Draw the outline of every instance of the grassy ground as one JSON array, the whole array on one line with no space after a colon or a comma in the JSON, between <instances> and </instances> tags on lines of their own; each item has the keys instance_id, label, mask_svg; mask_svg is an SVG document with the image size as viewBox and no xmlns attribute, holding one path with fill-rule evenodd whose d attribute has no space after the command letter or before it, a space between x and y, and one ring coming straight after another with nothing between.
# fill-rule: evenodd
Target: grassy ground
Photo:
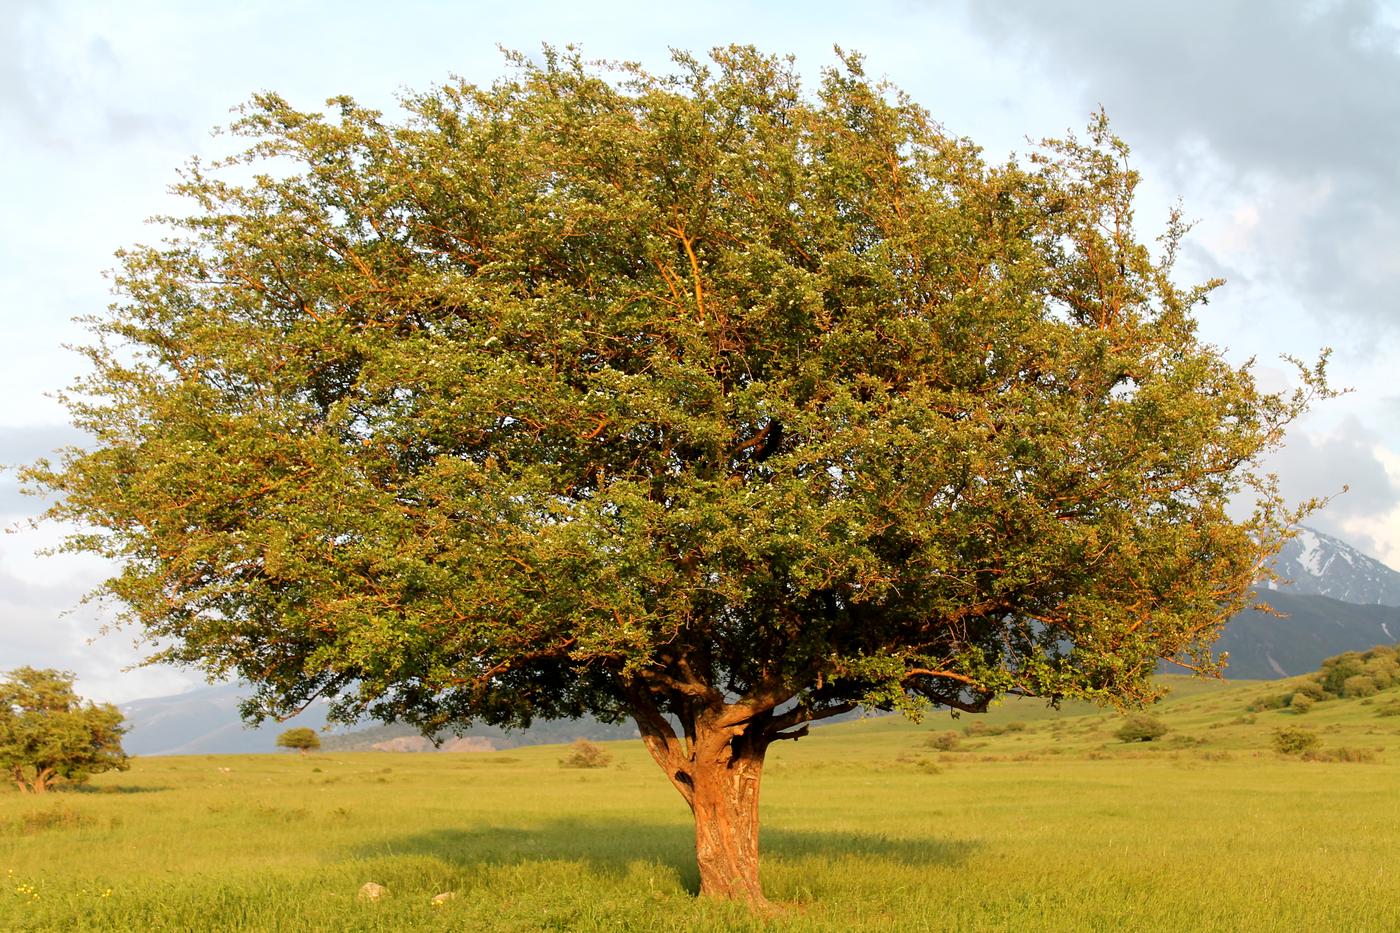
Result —
<instances>
[{"instance_id":1,"label":"grassy ground","mask_svg":"<svg viewBox=\"0 0 1400 933\"><path fill-rule=\"evenodd\" d=\"M1173 729L1156 743L1125 745L1111 737L1121 717L1080 707L1054 713L1031 703L1011 703L976 721L1025 727L991 736L962 736L972 718L934 717L920 725L884 718L823 728L804 741L775 747L764 787L764 881L785 912L765 925L730 907L697 902L688 812L637 743L611 743L615 766L594 772L560 769L558 746L518 749L505 754L397 755L385 753L154 758L136 761L129 773L100 776L89 789L34 798L0 792L0 930L379 930L1400 930L1400 717L1378 715L1397 694L1321 704L1303 716L1244 708L1279 685L1214 685L1172 680L1173 693L1157 712ZM1378 750L1373 764L1306 762L1277 756L1269 746L1273 729L1286 724L1316 728L1326 746ZM931 734L958 731L959 749L941 752L926 745ZM379 902L358 901L355 892L367 880L389 889ZM433 907L432 896L449 890L456 898Z\"/></svg>"}]
</instances>

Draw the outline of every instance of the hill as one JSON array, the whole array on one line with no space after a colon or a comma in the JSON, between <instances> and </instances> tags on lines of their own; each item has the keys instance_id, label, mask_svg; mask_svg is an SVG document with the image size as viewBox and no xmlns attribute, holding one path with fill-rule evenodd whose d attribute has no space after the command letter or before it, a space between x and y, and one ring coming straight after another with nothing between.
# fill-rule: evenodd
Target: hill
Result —
<instances>
[{"instance_id":1,"label":"hill","mask_svg":"<svg viewBox=\"0 0 1400 933\"><path fill-rule=\"evenodd\" d=\"M268 723L258 727L248 727L241 719L237 704L249 691L238 684L218 684L173 695L131 701L120 706L130 728L123 740L125 750L132 755L169 755L227 753L241 754L274 751L276 736L291 727L306 727L321 730L327 725L322 706L313 706L305 712L283 723Z\"/></svg>"},{"instance_id":2,"label":"hill","mask_svg":"<svg viewBox=\"0 0 1400 933\"><path fill-rule=\"evenodd\" d=\"M1379 644L1393 643L1400 639L1400 608L1377 605L1359 605L1324 596L1288 593L1282 590L1264 590L1259 599L1284 615L1280 617L1247 609L1230 619L1215 647L1217 651L1228 652L1230 661L1225 676L1235 679L1271 679L1298 675L1317 669L1326 658L1347 651L1361 651Z\"/></svg>"}]
</instances>

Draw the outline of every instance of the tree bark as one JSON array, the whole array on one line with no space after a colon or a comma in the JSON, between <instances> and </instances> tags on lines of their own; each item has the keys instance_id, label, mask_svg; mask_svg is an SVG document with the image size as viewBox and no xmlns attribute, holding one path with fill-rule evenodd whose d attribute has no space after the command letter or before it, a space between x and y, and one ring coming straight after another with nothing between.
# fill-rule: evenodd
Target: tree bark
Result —
<instances>
[{"instance_id":1,"label":"tree bark","mask_svg":"<svg viewBox=\"0 0 1400 933\"><path fill-rule=\"evenodd\" d=\"M698 755L689 772L693 791L688 801L695 819L697 864L699 870L701 895L741 901L757 909L768 906L759 879L759 794L765 750L762 744L745 742L742 737L736 737L712 755ZM707 744L702 741L698 752Z\"/></svg>"},{"instance_id":2,"label":"tree bark","mask_svg":"<svg viewBox=\"0 0 1400 933\"><path fill-rule=\"evenodd\" d=\"M759 876L759 792L766 750L771 738L758 731L751 733L741 724L725 725L724 707L696 715L686 726L683 742L650 699L637 692L634 696L634 716L647 748L689 806L693 814L701 896L740 900L754 910L767 910L770 906L763 894Z\"/></svg>"}]
</instances>

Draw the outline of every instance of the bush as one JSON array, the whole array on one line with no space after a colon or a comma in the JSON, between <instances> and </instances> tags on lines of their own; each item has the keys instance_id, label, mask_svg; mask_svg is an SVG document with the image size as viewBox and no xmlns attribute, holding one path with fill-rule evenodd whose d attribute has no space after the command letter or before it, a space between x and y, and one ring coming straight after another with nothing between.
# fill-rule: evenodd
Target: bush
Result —
<instances>
[{"instance_id":1,"label":"bush","mask_svg":"<svg viewBox=\"0 0 1400 933\"><path fill-rule=\"evenodd\" d=\"M1022 732L1026 731L1028 727L1025 722L1017 721L1012 721L1014 722L1007 723L1004 728L1006 732Z\"/></svg>"},{"instance_id":2,"label":"bush","mask_svg":"<svg viewBox=\"0 0 1400 933\"><path fill-rule=\"evenodd\" d=\"M1378 692L1378 687L1372 678L1364 674L1359 674L1348 677L1342 684L1342 696L1348 698L1358 698L1372 696Z\"/></svg>"},{"instance_id":3,"label":"bush","mask_svg":"<svg viewBox=\"0 0 1400 933\"><path fill-rule=\"evenodd\" d=\"M1122 742L1147 742L1155 740L1166 733L1169 729L1161 721L1153 717L1141 714L1136 714L1129 717L1123 725L1115 732L1115 736Z\"/></svg>"},{"instance_id":4,"label":"bush","mask_svg":"<svg viewBox=\"0 0 1400 933\"><path fill-rule=\"evenodd\" d=\"M961 743L961 738L956 732L948 731L932 735L926 740L926 745L937 750L944 751L952 751L957 749Z\"/></svg>"},{"instance_id":5,"label":"bush","mask_svg":"<svg viewBox=\"0 0 1400 933\"><path fill-rule=\"evenodd\" d=\"M1344 695L1344 685L1349 678L1364 674L1364 660L1360 652L1347 652L1324 661L1320 674L1322 686L1330 693L1337 695Z\"/></svg>"},{"instance_id":6,"label":"bush","mask_svg":"<svg viewBox=\"0 0 1400 933\"><path fill-rule=\"evenodd\" d=\"M1299 727L1287 727L1274 730L1273 743L1278 752L1289 755L1301 755L1316 748L1319 743L1319 736L1313 731Z\"/></svg>"},{"instance_id":7,"label":"bush","mask_svg":"<svg viewBox=\"0 0 1400 933\"><path fill-rule=\"evenodd\" d=\"M1283 708L1288 705L1290 694L1272 694L1255 701L1255 702L1246 708L1251 712L1257 712Z\"/></svg>"},{"instance_id":8,"label":"bush","mask_svg":"<svg viewBox=\"0 0 1400 933\"><path fill-rule=\"evenodd\" d=\"M1314 701L1322 701L1330 698L1328 693L1324 689L1321 684L1314 680L1306 680L1295 687L1293 696L1295 700L1300 695L1304 696Z\"/></svg>"},{"instance_id":9,"label":"bush","mask_svg":"<svg viewBox=\"0 0 1400 933\"><path fill-rule=\"evenodd\" d=\"M605 768L612 762L612 753L598 745L580 737L570 746L568 756L559 760L560 767L569 768Z\"/></svg>"},{"instance_id":10,"label":"bush","mask_svg":"<svg viewBox=\"0 0 1400 933\"><path fill-rule=\"evenodd\" d=\"M1295 693L1290 700L1289 708L1292 713L1300 715L1306 713L1314 707L1316 701L1303 693Z\"/></svg>"},{"instance_id":11,"label":"bush","mask_svg":"<svg viewBox=\"0 0 1400 933\"><path fill-rule=\"evenodd\" d=\"M1376 715L1382 717L1387 717L1400 716L1400 700L1392 700L1377 709Z\"/></svg>"}]
</instances>

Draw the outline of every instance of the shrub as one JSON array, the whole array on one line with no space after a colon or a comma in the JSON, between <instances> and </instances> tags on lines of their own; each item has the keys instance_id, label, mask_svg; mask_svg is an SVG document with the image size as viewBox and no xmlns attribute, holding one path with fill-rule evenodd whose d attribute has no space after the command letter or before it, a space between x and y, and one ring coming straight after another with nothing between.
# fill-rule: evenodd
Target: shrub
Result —
<instances>
[{"instance_id":1,"label":"shrub","mask_svg":"<svg viewBox=\"0 0 1400 933\"><path fill-rule=\"evenodd\" d=\"M1251 712L1257 712L1275 709L1280 709L1288 705L1290 694L1272 694L1258 699L1246 708Z\"/></svg>"},{"instance_id":2,"label":"shrub","mask_svg":"<svg viewBox=\"0 0 1400 933\"><path fill-rule=\"evenodd\" d=\"M1324 661L1320 674L1322 686L1330 693L1337 695L1344 695L1344 685L1349 678L1364 674L1364 661L1360 652L1347 652Z\"/></svg>"},{"instance_id":3,"label":"shrub","mask_svg":"<svg viewBox=\"0 0 1400 933\"><path fill-rule=\"evenodd\" d=\"M1379 707L1376 712L1376 716L1385 717L1400 716L1400 700L1391 700L1391 701Z\"/></svg>"},{"instance_id":4,"label":"shrub","mask_svg":"<svg viewBox=\"0 0 1400 933\"><path fill-rule=\"evenodd\" d=\"M1115 732L1115 736L1122 742L1147 742L1155 740L1166 733L1169 729L1159 719L1143 714L1136 714L1129 717L1123 725Z\"/></svg>"},{"instance_id":5,"label":"shrub","mask_svg":"<svg viewBox=\"0 0 1400 933\"><path fill-rule=\"evenodd\" d=\"M1349 698L1356 698L1372 696L1378 692L1378 687L1372 678L1364 674L1359 674L1348 677L1342 684L1342 696Z\"/></svg>"},{"instance_id":6,"label":"shrub","mask_svg":"<svg viewBox=\"0 0 1400 933\"><path fill-rule=\"evenodd\" d=\"M940 751L952 751L958 748L961 743L961 738L956 732L948 731L932 735L927 739L925 744L930 747Z\"/></svg>"},{"instance_id":7,"label":"shrub","mask_svg":"<svg viewBox=\"0 0 1400 933\"><path fill-rule=\"evenodd\" d=\"M1365 666L1365 674L1372 679L1378 689L1383 690L1388 689L1400 681L1400 666L1393 657L1382 657L1378 656L1368 660Z\"/></svg>"},{"instance_id":8,"label":"shrub","mask_svg":"<svg viewBox=\"0 0 1400 933\"><path fill-rule=\"evenodd\" d=\"M1317 747L1320 740L1316 732L1300 727L1287 727L1274 730L1273 743L1278 752L1289 755L1301 755Z\"/></svg>"},{"instance_id":9,"label":"shrub","mask_svg":"<svg viewBox=\"0 0 1400 933\"><path fill-rule=\"evenodd\" d=\"M560 767L569 768L605 768L612 762L612 753L598 745L580 737L569 748L569 754L564 758L560 759Z\"/></svg>"},{"instance_id":10,"label":"shrub","mask_svg":"<svg viewBox=\"0 0 1400 933\"><path fill-rule=\"evenodd\" d=\"M1295 693L1292 697L1289 706L1290 711L1299 715L1307 713L1314 706L1316 701L1303 693Z\"/></svg>"},{"instance_id":11,"label":"shrub","mask_svg":"<svg viewBox=\"0 0 1400 933\"><path fill-rule=\"evenodd\" d=\"M1012 721L1014 722L1007 723L1004 728L1006 732L1022 732L1026 731L1028 727L1027 723L1019 721Z\"/></svg>"},{"instance_id":12,"label":"shrub","mask_svg":"<svg viewBox=\"0 0 1400 933\"><path fill-rule=\"evenodd\" d=\"M1306 680L1296 686L1294 690L1293 696L1295 700L1300 695L1304 696L1314 701L1322 701L1330 697L1320 683L1315 680Z\"/></svg>"}]
</instances>

